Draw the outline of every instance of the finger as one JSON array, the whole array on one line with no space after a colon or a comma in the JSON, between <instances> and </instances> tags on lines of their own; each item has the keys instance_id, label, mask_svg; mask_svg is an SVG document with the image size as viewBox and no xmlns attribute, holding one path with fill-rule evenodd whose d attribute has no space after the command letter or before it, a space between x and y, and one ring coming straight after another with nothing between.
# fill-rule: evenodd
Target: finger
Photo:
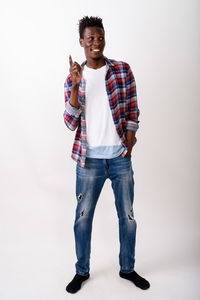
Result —
<instances>
[{"instance_id":1,"label":"finger","mask_svg":"<svg viewBox=\"0 0 200 300\"><path fill-rule=\"evenodd\" d=\"M73 66L72 69L72 71L78 71L78 70L77 66Z\"/></svg>"},{"instance_id":2,"label":"finger","mask_svg":"<svg viewBox=\"0 0 200 300\"><path fill-rule=\"evenodd\" d=\"M71 55L69 55L69 61L71 67L73 63L73 61Z\"/></svg>"},{"instance_id":3,"label":"finger","mask_svg":"<svg viewBox=\"0 0 200 300\"><path fill-rule=\"evenodd\" d=\"M74 70L77 69L79 72L83 70L83 67L78 64L75 64L75 61L72 66L73 71Z\"/></svg>"},{"instance_id":4,"label":"finger","mask_svg":"<svg viewBox=\"0 0 200 300\"><path fill-rule=\"evenodd\" d=\"M80 74L80 72L76 69L77 70L73 70L72 73L79 76Z\"/></svg>"},{"instance_id":5,"label":"finger","mask_svg":"<svg viewBox=\"0 0 200 300\"><path fill-rule=\"evenodd\" d=\"M81 68L81 66L78 62L74 61L73 64L77 65L78 68Z\"/></svg>"},{"instance_id":6,"label":"finger","mask_svg":"<svg viewBox=\"0 0 200 300\"><path fill-rule=\"evenodd\" d=\"M79 71L81 70L81 67L78 65L73 63L72 68L72 70L76 70L75 69Z\"/></svg>"}]
</instances>

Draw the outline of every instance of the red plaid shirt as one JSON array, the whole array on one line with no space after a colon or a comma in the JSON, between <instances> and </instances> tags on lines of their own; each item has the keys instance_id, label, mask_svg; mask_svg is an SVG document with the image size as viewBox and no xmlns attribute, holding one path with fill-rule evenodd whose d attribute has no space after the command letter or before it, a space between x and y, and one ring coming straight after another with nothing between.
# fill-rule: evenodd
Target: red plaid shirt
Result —
<instances>
[{"instance_id":1,"label":"red plaid shirt","mask_svg":"<svg viewBox=\"0 0 200 300\"><path fill-rule=\"evenodd\" d=\"M138 108L137 100L136 85L134 77L130 67L127 63L110 59L104 56L106 65L106 70L105 81L109 104L111 110L114 123L118 134L124 147L124 151L120 154L124 157L127 152L126 130L137 131L139 121L138 119L140 112ZM87 147L86 123L85 116L85 87L86 83L84 78L82 77L79 85L78 96L79 108L76 108L70 105L69 101L71 93L72 83L72 78L69 74L64 84L65 106L65 110L63 115L66 126L73 131L77 128L77 129L73 145L71 157L83 167L85 166L85 163ZM87 61L84 61L81 65L83 68ZM135 136L134 144L138 141Z\"/></svg>"}]
</instances>

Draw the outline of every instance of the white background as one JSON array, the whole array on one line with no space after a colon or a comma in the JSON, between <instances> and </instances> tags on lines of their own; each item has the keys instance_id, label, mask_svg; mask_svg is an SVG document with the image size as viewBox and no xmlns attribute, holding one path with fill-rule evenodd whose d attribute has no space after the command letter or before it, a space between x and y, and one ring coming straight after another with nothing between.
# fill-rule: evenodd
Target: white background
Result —
<instances>
[{"instance_id":1,"label":"white background","mask_svg":"<svg viewBox=\"0 0 200 300\"><path fill-rule=\"evenodd\" d=\"M199 0L163 0L85 1L50 0L18 1L7 0L0 3L0 113L1 142L0 153L1 158L0 173L0 215L0 299L5 300L17 299L24 300L57 300L74 298L79 299L121 299L125 298L162 300L199 299L200 293L198 278L200 269L199 244L199 129L199 59L200 47ZM136 135L138 140L132 152L135 186L134 212L137 223L136 260L135 270L150 281L151 289L143 291L118 276L119 268L118 256L119 250L118 223L110 181L106 181L97 205L93 225L90 279L84 283L81 290L73 296L65 291L65 287L75 274L75 248L73 230L76 203L75 192L75 163L70 156L75 133L70 131L66 126L63 119L64 105L64 91L63 86L69 70L68 55L80 63L85 60L84 51L79 45L78 22L85 15L102 17L106 35L106 45L104 53L107 57L128 62L135 76L140 112L140 127Z\"/></svg>"}]
</instances>

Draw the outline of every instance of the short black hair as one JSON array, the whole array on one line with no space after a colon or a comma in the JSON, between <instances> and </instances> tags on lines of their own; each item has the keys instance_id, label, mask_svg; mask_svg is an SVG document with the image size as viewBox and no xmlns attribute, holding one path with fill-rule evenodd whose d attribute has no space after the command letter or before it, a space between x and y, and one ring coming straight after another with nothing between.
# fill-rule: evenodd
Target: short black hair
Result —
<instances>
[{"instance_id":1,"label":"short black hair","mask_svg":"<svg viewBox=\"0 0 200 300\"><path fill-rule=\"evenodd\" d=\"M102 28L104 32L103 22L102 24L102 19L100 17L96 17L90 16L92 17L84 16L83 18L79 20L79 32L80 38L83 38L83 34L86 27L91 27L93 26Z\"/></svg>"}]
</instances>

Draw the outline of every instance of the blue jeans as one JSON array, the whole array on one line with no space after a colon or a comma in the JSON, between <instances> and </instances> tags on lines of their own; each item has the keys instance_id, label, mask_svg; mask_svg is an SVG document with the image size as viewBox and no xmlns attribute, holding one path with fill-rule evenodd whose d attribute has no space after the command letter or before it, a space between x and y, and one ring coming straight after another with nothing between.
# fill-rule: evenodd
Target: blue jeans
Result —
<instances>
[{"instance_id":1,"label":"blue jeans","mask_svg":"<svg viewBox=\"0 0 200 300\"><path fill-rule=\"evenodd\" d=\"M133 208L134 190L134 181L131 157L122 157L121 155L112 159L99 159L86 157L86 163L84 168L77 162L76 169L76 193L77 203L74 226L75 245L77 260L75 266L77 274L84 275L88 274L90 270L91 235L92 231L92 223L96 204L105 181L108 177L111 181L115 199L115 204L117 212L119 224L119 233L120 249L119 256L120 272L129 273L134 270L135 258L136 229L137 225L134 216Z\"/></svg>"}]
</instances>

